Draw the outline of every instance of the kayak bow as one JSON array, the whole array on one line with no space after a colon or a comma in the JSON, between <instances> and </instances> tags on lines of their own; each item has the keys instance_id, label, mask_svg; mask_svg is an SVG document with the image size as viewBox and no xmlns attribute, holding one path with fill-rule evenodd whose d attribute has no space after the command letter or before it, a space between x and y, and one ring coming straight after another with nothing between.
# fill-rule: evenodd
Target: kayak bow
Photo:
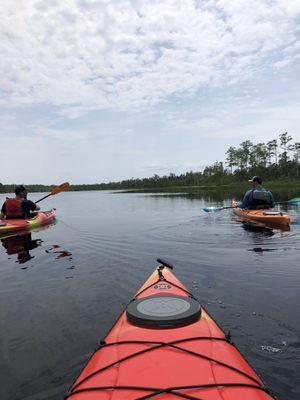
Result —
<instances>
[{"instance_id":1,"label":"kayak bow","mask_svg":"<svg viewBox=\"0 0 300 400\"><path fill-rule=\"evenodd\" d=\"M262 381L231 342L229 335L226 335L194 297L170 271L164 262L152 274L126 308L72 386L66 398L74 400L138 400L149 399L168 400L181 398L193 400L269 400L273 398Z\"/></svg>"}]
</instances>

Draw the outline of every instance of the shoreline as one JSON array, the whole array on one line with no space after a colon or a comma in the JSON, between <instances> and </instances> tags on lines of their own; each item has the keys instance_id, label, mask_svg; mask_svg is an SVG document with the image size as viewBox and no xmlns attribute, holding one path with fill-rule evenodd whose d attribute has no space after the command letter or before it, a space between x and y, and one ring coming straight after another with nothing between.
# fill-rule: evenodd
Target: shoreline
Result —
<instances>
[{"instance_id":1,"label":"shoreline","mask_svg":"<svg viewBox=\"0 0 300 400\"><path fill-rule=\"evenodd\" d=\"M139 187L141 188L133 187L119 187L122 185L97 184L70 185L69 192L84 191L100 191L115 190L120 192L118 193L153 193L157 192L168 193L185 193L189 194L206 193L212 191L226 192L229 191L244 191L250 188L248 182L218 183L214 182L215 183L209 183L202 185L184 185L154 186ZM286 189L291 190L291 189L300 191L300 180L293 180L289 181L285 180L280 180L274 181L266 181L262 186L269 190L274 191ZM41 193L46 192L50 192L54 186L50 185L40 185L36 184L30 185L25 184L29 192L33 193L37 192ZM13 193L15 185L14 184L0 185L0 194Z\"/></svg>"}]
</instances>

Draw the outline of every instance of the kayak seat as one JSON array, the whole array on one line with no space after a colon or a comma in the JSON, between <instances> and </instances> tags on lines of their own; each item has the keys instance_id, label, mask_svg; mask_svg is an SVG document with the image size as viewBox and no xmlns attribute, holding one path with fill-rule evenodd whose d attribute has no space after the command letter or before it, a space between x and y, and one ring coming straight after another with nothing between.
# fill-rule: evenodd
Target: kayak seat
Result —
<instances>
[{"instance_id":1,"label":"kayak seat","mask_svg":"<svg viewBox=\"0 0 300 400\"><path fill-rule=\"evenodd\" d=\"M270 211L268 212L264 212L263 215L275 216L278 215L282 216L283 214L282 212L278 211Z\"/></svg>"},{"instance_id":2,"label":"kayak seat","mask_svg":"<svg viewBox=\"0 0 300 400\"><path fill-rule=\"evenodd\" d=\"M139 299L135 299L127 305L126 313L128 321L134 325L151 328L159 328L163 329L170 328L174 328L189 325L199 320L201 316L201 307L197 300L189 297L172 294L164 294L160 295L152 295Z\"/></svg>"},{"instance_id":3,"label":"kayak seat","mask_svg":"<svg viewBox=\"0 0 300 400\"><path fill-rule=\"evenodd\" d=\"M271 207L271 205L269 204L265 204L267 205L254 205L247 207L247 209L252 210L259 210L270 209Z\"/></svg>"}]
</instances>

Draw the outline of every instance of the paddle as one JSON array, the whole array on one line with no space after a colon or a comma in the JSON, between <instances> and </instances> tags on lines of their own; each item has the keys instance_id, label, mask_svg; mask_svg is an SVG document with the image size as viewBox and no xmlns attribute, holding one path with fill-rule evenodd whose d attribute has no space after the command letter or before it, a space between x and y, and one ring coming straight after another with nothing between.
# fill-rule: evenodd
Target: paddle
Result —
<instances>
[{"instance_id":1,"label":"paddle","mask_svg":"<svg viewBox=\"0 0 300 400\"><path fill-rule=\"evenodd\" d=\"M62 184L53 188L50 194L47 195L43 197L34 203L36 204L50 196L55 195L63 191L67 190L70 186L71 185L67 182L66 182Z\"/></svg>"},{"instance_id":2,"label":"paddle","mask_svg":"<svg viewBox=\"0 0 300 400\"><path fill-rule=\"evenodd\" d=\"M236 206L228 206L226 207L207 207L203 208L203 211L208 212L218 212L222 210L228 209L232 209L238 207ZM300 197L296 198L294 198L284 202L280 202L274 203L278 205L281 204L287 204L291 206L299 206L300 204Z\"/></svg>"},{"instance_id":3,"label":"paddle","mask_svg":"<svg viewBox=\"0 0 300 400\"><path fill-rule=\"evenodd\" d=\"M295 206L299 206L300 204L300 197L296 198L294 198L289 200L287 203L288 205Z\"/></svg>"},{"instance_id":4,"label":"paddle","mask_svg":"<svg viewBox=\"0 0 300 400\"><path fill-rule=\"evenodd\" d=\"M226 209L232 209L238 207L236 206L230 206L226 207L206 207L202 209L206 212L216 212Z\"/></svg>"}]
</instances>

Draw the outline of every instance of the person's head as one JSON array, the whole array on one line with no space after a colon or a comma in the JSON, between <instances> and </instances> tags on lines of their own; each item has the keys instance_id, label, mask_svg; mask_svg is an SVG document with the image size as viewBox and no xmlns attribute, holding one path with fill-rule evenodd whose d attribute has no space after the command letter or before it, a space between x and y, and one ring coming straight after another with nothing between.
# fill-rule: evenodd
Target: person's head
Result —
<instances>
[{"instance_id":1,"label":"person's head","mask_svg":"<svg viewBox=\"0 0 300 400\"><path fill-rule=\"evenodd\" d=\"M253 176L253 178L248 181L251 183L251 184L253 188L254 189L258 187L258 186L262 184L262 178L258 176Z\"/></svg>"},{"instance_id":2,"label":"person's head","mask_svg":"<svg viewBox=\"0 0 300 400\"><path fill-rule=\"evenodd\" d=\"M15 189L15 193L16 197L24 199L27 197L27 192L26 188L22 185L17 185Z\"/></svg>"}]
</instances>

